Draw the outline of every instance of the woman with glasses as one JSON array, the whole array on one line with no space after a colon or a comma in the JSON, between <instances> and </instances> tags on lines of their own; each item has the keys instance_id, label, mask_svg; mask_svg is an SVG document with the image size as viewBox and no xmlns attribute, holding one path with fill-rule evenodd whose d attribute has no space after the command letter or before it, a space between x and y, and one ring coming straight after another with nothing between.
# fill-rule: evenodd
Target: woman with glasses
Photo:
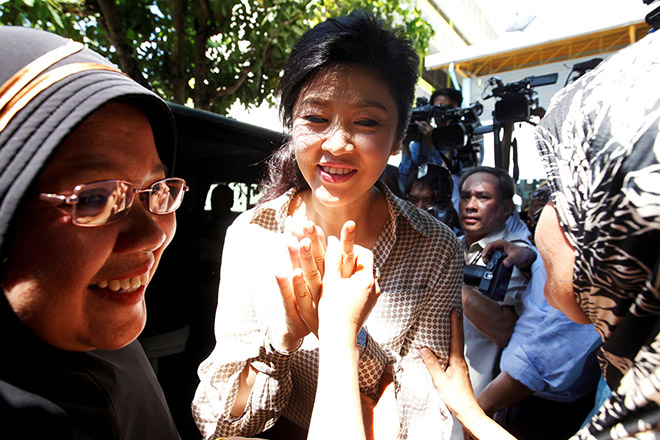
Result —
<instances>
[{"instance_id":1,"label":"woman with glasses","mask_svg":"<svg viewBox=\"0 0 660 440\"><path fill-rule=\"evenodd\" d=\"M279 85L282 117L291 130L291 139L271 159L264 197L256 208L243 214L228 229L224 249L215 330L217 347L199 369L201 383L192 406L197 423L206 439L232 435L256 435L280 420L270 438L305 439L314 401L318 367L318 307L321 295L330 295L324 281L326 237L339 237L343 253L341 275L348 278L356 269L354 244L373 252L381 295L364 328L359 331L356 343L360 346L359 385L367 415L377 400L397 407L387 415L385 432L403 439L450 435L451 419L446 411L444 420L437 416L444 409L416 352L428 343L441 358L449 352L449 310L461 303L462 259L458 242L452 231L428 214L393 195L379 180L390 155L396 152L408 124L420 62L408 39L399 32L385 28L380 20L368 13L356 13L327 21L308 31L294 47ZM396 399L381 398L381 384L393 375L395 386L388 389Z\"/></svg>"},{"instance_id":2,"label":"woman with glasses","mask_svg":"<svg viewBox=\"0 0 660 440\"><path fill-rule=\"evenodd\" d=\"M137 338L146 323L145 291L176 228L175 213L187 188L184 180L166 176L174 156L174 123L165 102L123 75L103 58L79 44L48 33L25 28L0 27L0 158L0 241L2 256L0 315L3 360L0 364L0 415L3 435L10 433L8 438L153 439L179 439L161 390Z\"/></svg>"}]
</instances>

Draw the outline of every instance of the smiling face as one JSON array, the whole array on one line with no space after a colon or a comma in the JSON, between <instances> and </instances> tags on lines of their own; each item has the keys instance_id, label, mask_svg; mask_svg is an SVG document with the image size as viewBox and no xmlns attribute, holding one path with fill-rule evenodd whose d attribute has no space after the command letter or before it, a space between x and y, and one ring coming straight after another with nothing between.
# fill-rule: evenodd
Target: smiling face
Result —
<instances>
[{"instance_id":1,"label":"smiling face","mask_svg":"<svg viewBox=\"0 0 660 440\"><path fill-rule=\"evenodd\" d=\"M370 191L386 166L388 158L398 143L397 131L398 111L396 104L387 86L367 69L354 65L336 65L318 73L301 91L293 113L292 141L294 146L298 165L310 188L314 200L328 207L346 206L369 197Z\"/></svg>"},{"instance_id":2,"label":"smiling face","mask_svg":"<svg viewBox=\"0 0 660 440\"><path fill-rule=\"evenodd\" d=\"M7 262L3 273L2 286L12 308L23 322L40 338L51 345L66 350L114 349L122 347L133 341L143 329L146 319L144 295L146 285L153 275L163 251L172 239L176 225L174 213L163 215L152 215L137 196L126 217L114 223L95 227L79 227L71 223L70 207L39 200L39 193L70 194L76 185L109 179L129 180L138 188L144 188L165 176L163 167L156 150L150 125L146 117L133 106L111 103L97 111L76 128L58 148L30 189L16 215Z\"/></svg>"},{"instance_id":3,"label":"smiling face","mask_svg":"<svg viewBox=\"0 0 660 440\"><path fill-rule=\"evenodd\" d=\"M499 178L487 172L478 172L467 177L463 183L460 193L459 212L461 225L467 236L468 246L489 234L496 231L504 225L511 211L513 204L511 200L503 201L498 186Z\"/></svg>"}]
</instances>

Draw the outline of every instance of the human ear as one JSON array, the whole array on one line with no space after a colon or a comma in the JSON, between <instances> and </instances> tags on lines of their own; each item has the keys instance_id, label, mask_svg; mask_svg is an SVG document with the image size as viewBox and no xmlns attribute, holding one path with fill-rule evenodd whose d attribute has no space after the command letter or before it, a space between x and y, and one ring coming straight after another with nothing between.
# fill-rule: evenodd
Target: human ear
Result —
<instances>
[{"instance_id":1,"label":"human ear","mask_svg":"<svg viewBox=\"0 0 660 440\"><path fill-rule=\"evenodd\" d=\"M504 209L506 210L507 214L507 216L509 216L513 213L514 205L512 200L507 200L504 204Z\"/></svg>"},{"instance_id":2,"label":"human ear","mask_svg":"<svg viewBox=\"0 0 660 440\"><path fill-rule=\"evenodd\" d=\"M401 141L402 141L401 137L397 137L392 146L390 153L391 156L395 156L396 155L400 152L401 148Z\"/></svg>"}]
</instances>

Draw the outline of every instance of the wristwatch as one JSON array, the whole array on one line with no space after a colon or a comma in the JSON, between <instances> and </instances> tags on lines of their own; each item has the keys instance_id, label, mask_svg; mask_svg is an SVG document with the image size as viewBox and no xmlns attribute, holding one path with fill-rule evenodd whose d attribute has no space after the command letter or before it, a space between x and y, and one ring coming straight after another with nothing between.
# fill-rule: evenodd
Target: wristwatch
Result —
<instances>
[{"instance_id":1,"label":"wristwatch","mask_svg":"<svg viewBox=\"0 0 660 440\"><path fill-rule=\"evenodd\" d=\"M359 356L361 357L366 350L367 342L367 333L363 326L358 333L356 339L356 344L358 348Z\"/></svg>"}]
</instances>

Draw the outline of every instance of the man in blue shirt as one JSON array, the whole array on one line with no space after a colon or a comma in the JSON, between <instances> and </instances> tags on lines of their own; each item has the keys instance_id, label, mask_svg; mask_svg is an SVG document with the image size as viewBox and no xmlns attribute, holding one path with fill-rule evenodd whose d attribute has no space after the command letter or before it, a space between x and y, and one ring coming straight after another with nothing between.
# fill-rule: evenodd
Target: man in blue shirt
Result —
<instances>
[{"instance_id":1,"label":"man in blue shirt","mask_svg":"<svg viewBox=\"0 0 660 440\"><path fill-rule=\"evenodd\" d=\"M508 256L504 265L514 266L505 297L499 302L493 301L467 285L463 287L465 358L468 365L473 389L483 410L490 416L501 409L503 418L501 424L519 439L550 439L567 438L578 429L594 404L594 392L599 375L594 352L601 340L593 327L574 323L562 313L552 308L545 299L543 291L546 276L542 260L527 242L509 231L506 224L513 207L514 182L504 170L488 167L475 167L462 175L460 185L460 220L466 236L461 240L465 247L465 264L483 264L482 257L494 249L503 249ZM460 438L458 430L454 430L452 438Z\"/></svg>"},{"instance_id":2,"label":"man in blue shirt","mask_svg":"<svg viewBox=\"0 0 660 440\"><path fill-rule=\"evenodd\" d=\"M443 165L443 161L438 150L433 146L432 133L433 127L426 121L418 121L417 123L421 138L409 143L402 142L402 158L399 167L400 180L403 186L405 186L410 175L414 173L422 164L429 163L439 165ZM430 99L430 105L439 105L449 108L453 108L460 107L463 99L461 93L457 90L449 88L442 88L433 92ZM438 146L443 150L443 154L450 159L453 157L453 151L449 151L442 146ZM452 121L439 121L435 120L436 126L446 125Z\"/></svg>"},{"instance_id":3,"label":"man in blue shirt","mask_svg":"<svg viewBox=\"0 0 660 440\"><path fill-rule=\"evenodd\" d=\"M593 325L577 324L549 305L543 293L546 276L543 261L539 255L531 266L532 277L522 295L522 311L519 316L508 344L503 350L500 365L501 371L478 396L479 404L486 413L494 417L502 426L519 439L550 439L567 438L577 431L594 404L594 396L596 385L600 376L595 354L595 350L600 346L601 340ZM484 252L503 245L493 242ZM515 244L507 243L509 254Z\"/></svg>"}]
</instances>

